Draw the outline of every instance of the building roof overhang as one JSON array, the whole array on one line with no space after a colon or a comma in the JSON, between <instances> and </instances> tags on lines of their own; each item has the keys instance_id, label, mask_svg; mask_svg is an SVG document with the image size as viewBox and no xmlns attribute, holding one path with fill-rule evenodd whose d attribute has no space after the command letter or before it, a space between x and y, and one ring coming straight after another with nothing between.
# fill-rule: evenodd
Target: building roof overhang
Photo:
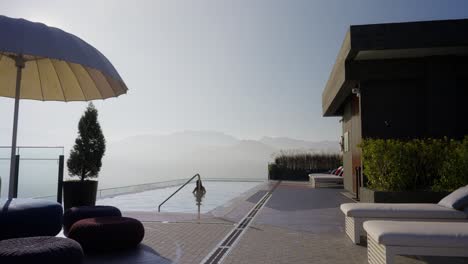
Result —
<instances>
[{"instance_id":1,"label":"building roof overhang","mask_svg":"<svg viewBox=\"0 0 468 264\"><path fill-rule=\"evenodd\" d=\"M377 61L381 64L387 60L408 60L436 56L468 56L468 18L459 20L451 20L401 23L380 24L351 26L346 35L322 95L323 116L338 116L342 115L343 102L352 94L352 88L356 87L357 83L366 78L365 72L354 69L361 63Z\"/></svg>"}]
</instances>

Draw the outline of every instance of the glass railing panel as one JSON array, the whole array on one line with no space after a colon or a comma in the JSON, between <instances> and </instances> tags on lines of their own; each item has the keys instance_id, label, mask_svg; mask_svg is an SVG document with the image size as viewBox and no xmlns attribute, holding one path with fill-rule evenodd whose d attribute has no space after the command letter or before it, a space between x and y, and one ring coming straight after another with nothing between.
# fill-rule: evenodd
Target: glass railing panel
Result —
<instances>
[{"instance_id":1,"label":"glass railing panel","mask_svg":"<svg viewBox=\"0 0 468 264\"><path fill-rule=\"evenodd\" d=\"M52 160L20 159L18 188L18 198L31 198L49 196L56 195L57 191L58 173L58 160Z\"/></svg>"},{"instance_id":2,"label":"glass railing panel","mask_svg":"<svg viewBox=\"0 0 468 264\"><path fill-rule=\"evenodd\" d=\"M0 198L4 198L8 196L8 188L9 178L10 158L10 153L9 149L5 148L0 148L0 185L1 183L0 192Z\"/></svg>"},{"instance_id":3,"label":"glass railing panel","mask_svg":"<svg viewBox=\"0 0 468 264\"><path fill-rule=\"evenodd\" d=\"M28 198L47 197L47 199L56 200L58 181L58 164L59 156L63 154L63 147L17 147L17 153L20 157L18 173L18 198ZM9 176L10 166L10 147L0 147L0 176L2 180L1 192L0 196L4 198L8 197Z\"/></svg>"},{"instance_id":4,"label":"glass railing panel","mask_svg":"<svg viewBox=\"0 0 468 264\"><path fill-rule=\"evenodd\" d=\"M119 187L113 188L99 189L97 196L98 199L111 197L126 194L138 193L150 190L158 189L173 186L179 186L187 180L182 179L180 180L175 180L159 182L149 183L136 185Z\"/></svg>"}]
</instances>

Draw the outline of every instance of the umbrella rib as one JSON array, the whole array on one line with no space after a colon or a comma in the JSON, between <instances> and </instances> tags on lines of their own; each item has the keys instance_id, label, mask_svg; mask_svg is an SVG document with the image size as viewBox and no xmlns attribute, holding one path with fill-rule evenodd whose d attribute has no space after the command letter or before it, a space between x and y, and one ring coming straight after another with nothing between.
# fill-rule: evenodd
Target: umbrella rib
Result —
<instances>
[{"instance_id":1,"label":"umbrella rib","mask_svg":"<svg viewBox=\"0 0 468 264\"><path fill-rule=\"evenodd\" d=\"M87 99L82 87L72 67L71 68L69 62L65 61L65 62L67 66L73 74L74 77L78 85L79 86L82 93L83 97L85 100L86 101L88 101L88 99Z\"/></svg>"},{"instance_id":2,"label":"umbrella rib","mask_svg":"<svg viewBox=\"0 0 468 264\"><path fill-rule=\"evenodd\" d=\"M36 64L37 71L38 75L40 88L41 92L42 100L43 101L45 100L44 95L42 83L41 76L39 68L39 65L37 60L34 60L34 61Z\"/></svg>"},{"instance_id":3,"label":"umbrella rib","mask_svg":"<svg viewBox=\"0 0 468 264\"><path fill-rule=\"evenodd\" d=\"M50 59L52 65L55 73L59 82L63 97L65 102L67 102L67 101L63 87L62 83L58 74L56 70L54 62L53 63L52 59Z\"/></svg>"},{"instance_id":4,"label":"umbrella rib","mask_svg":"<svg viewBox=\"0 0 468 264\"><path fill-rule=\"evenodd\" d=\"M107 78L106 74L104 74L101 72L100 72L104 78L106 82L109 86L110 87L112 92L113 92L115 98L116 97L118 96L116 93L116 92L112 86L107 79Z\"/></svg>"},{"instance_id":5,"label":"umbrella rib","mask_svg":"<svg viewBox=\"0 0 468 264\"><path fill-rule=\"evenodd\" d=\"M105 79L106 79L106 81L109 85L111 88L113 92L115 97L118 97L119 95L115 89L111 84L108 79L109 78L113 79L111 78L113 77L109 77L103 74Z\"/></svg>"},{"instance_id":6,"label":"umbrella rib","mask_svg":"<svg viewBox=\"0 0 468 264\"><path fill-rule=\"evenodd\" d=\"M98 91L101 97L100 99L106 99L104 98L102 93L98 87L98 85L97 85L95 80L91 75L89 72L87 67L86 66L82 66L88 75L91 80L93 80L94 83L97 91Z\"/></svg>"}]
</instances>

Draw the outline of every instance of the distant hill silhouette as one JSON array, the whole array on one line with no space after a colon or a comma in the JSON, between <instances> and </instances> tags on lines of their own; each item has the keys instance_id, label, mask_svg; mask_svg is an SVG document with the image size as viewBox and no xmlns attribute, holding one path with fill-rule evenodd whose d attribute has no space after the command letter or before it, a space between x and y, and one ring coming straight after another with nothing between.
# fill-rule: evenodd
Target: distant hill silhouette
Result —
<instances>
[{"instance_id":1,"label":"distant hill silhouette","mask_svg":"<svg viewBox=\"0 0 468 264\"><path fill-rule=\"evenodd\" d=\"M283 137L264 137L259 140L242 140L221 132L209 131L185 131L164 135L142 135L129 137L122 140L108 143L107 151L103 161L103 166L100 178L100 187L104 187L128 185L139 183L160 181L174 179L187 178L196 173L200 173L203 177L212 178L267 178L267 165L272 159L273 154L277 153L281 150L299 150L335 152L339 150L338 142L326 141L314 142ZM118 177L119 184L114 183Z\"/></svg>"},{"instance_id":2,"label":"distant hill silhouette","mask_svg":"<svg viewBox=\"0 0 468 264\"><path fill-rule=\"evenodd\" d=\"M322 141L314 142L283 137L261 137L260 142L275 148L284 150L293 149L312 150L330 152L336 152L340 151L338 141Z\"/></svg>"}]
</instances>

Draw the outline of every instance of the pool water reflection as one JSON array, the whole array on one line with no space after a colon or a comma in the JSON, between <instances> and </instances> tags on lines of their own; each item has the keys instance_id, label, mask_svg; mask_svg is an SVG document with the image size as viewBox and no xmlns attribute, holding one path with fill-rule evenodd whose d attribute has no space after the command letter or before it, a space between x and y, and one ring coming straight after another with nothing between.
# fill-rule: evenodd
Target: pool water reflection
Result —
<instances>
[{"instance_id":1,"label":"pool water reflection","mask_svg":"<svg viewBox=\"0 0 468 264\"><path fill-rule=\"evenodd\" d=\"M108 198L101 199L97 201L97 205L110 205L118 208L122 211L126 211L157 212L158 205L180 187L175 186L130 194L126 194ZM203 181L206 192L201 200L200 213L206 213L226 203L253 188L264 183L262 182L243 182ZM196 213L198 210L197 201L197 197L193 192L196 187L195 183L191 183L181 190L161 207L161 212L173 212Z\"/></svg>"}]
</instances>

